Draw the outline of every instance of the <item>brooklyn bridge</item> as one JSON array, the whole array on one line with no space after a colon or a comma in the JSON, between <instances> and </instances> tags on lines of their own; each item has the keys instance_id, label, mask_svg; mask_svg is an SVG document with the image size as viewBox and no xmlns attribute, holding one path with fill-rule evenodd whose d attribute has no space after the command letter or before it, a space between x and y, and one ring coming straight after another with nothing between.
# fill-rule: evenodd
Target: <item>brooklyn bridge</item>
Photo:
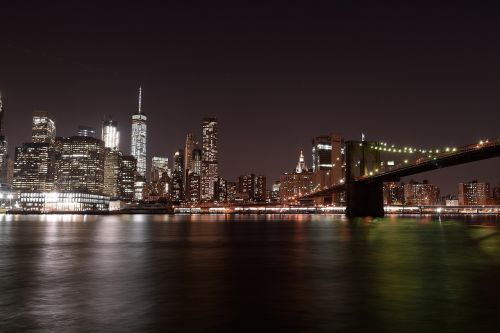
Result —
<instances>
[{"instance_id":1,"label":"brooklyn bridge","mask_svg":"<svg viewBox=\"0 0 500 333\"><path fill-rule=\"evenodd\" d=\"M331 197L336 194L345 193L346 209L346 215L354 217L362 217L367 216L380 217L384 215L383 198L383 183L397 181L404 177L434 170L492 158L500 156L500 138L481 140L482 141L460 147L447 147L440 149L421 149L410 147L398 147L383 142L367 141L345 141L345 177L336 184L301 196L300 202L316 201Z\"/></svg>"}]
</instances>

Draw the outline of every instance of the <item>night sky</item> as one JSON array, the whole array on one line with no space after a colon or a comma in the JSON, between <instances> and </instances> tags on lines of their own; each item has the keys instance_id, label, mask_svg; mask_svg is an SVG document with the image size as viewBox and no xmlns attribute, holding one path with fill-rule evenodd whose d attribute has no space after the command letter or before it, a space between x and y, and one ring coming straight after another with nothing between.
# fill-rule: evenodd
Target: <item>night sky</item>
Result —
<instances>
[{"instance_id":1,"label":"night sky","mask_svg":"<svg viewBox=\"0 0 500 333\"><path fill-rule=\"evenodd\" d=\"M58 136L74 135L79 124L94 126L99 132L104 115L112 115L119 123L122 152L130 153L130 116L136 110L138 85L143 87L144 110L148 117L148 164L152 155L171 157L176 149L184 146L186 133L193 132L200 139L202 118L213 115L219 119L219 163L222 176L232 181L242 173L261 173L268 176L268 185L282 173L295 167L300 149L304 150L310 166L311 139L315 136L335 132L349 139L359 139L363 131L368 139L428 148L468 144L483 138L500 136L500 6L478 1L463 2L413 1L382 2L336 1L263 1L200 2L176 1L94 4L88 1L39 1L2 1L0 8L0 88L4 96L6 131L11 152L23 142L30 140L31 112L36 109L49 111L55 116ZM415 176L418 181L427 178L441 186L443 194L456 192L456 182L476 179L500 183L500 158Z\"/></svg>"}]
</instances>

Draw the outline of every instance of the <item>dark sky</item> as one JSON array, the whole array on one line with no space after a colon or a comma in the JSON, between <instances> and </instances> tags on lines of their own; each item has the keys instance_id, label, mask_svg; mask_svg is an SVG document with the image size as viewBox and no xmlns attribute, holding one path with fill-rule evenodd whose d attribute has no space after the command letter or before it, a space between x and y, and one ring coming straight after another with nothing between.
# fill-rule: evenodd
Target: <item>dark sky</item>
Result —
<instances>
[{"instance_id":1,"label":"dark sky","mask_svg":"<svg viewBox=\"0 0 500 333\"><path fill-rule=\"evenodd\" d=\"M192 132L201 137L201 117L216 116L219 120L220 169L224 178L235 179L239 174L252 172L267 174L269 182L295 166L300 149L304 150L310 165L311 137L334 132L355 140L364 132L368 139L389 141L396 144L429 147L457 146L500 135L500 8L483 1L459 2L423 1L371 2L349 1L244 1L216 2L173 1L97 4L86 1L42 1L2 1L0 8L0 85L6 109L6 131L11 149L30 139L30 116L34 109L48 110L56 117L58 135L73 135L79 123L99 128L103 115L111 115L118 120L122 138L121 149L129 154L130 116L136 110L138 85L143 85L144 109L149 118L148 155L172 156L177 147L183 147L186 133ZM486 161L417 176L418 181L426 177L443 187L443 193L455 192L456 181L477 179L500 183L500 159Z\"/></svg>"}]
</instances>

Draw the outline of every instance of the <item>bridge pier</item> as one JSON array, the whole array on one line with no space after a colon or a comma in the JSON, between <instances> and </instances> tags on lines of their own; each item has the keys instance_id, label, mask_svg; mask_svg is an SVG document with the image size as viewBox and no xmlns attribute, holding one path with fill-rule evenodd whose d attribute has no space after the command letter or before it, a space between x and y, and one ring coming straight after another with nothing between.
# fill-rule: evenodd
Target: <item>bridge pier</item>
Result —
<instances>
[{"instance_id":1,"label":"bridge pier","mask_svg":"<svg viewBox=\"0 0 500 333\"><path fill-rule=\"evenodd\" d=\"M384 217L383 196L383 181L373 181L371 182L354 182L346 184L346 200L347 202L346 215L350 217L365 217L369 216L374 217Z\"/></svg>"}]
</instances>

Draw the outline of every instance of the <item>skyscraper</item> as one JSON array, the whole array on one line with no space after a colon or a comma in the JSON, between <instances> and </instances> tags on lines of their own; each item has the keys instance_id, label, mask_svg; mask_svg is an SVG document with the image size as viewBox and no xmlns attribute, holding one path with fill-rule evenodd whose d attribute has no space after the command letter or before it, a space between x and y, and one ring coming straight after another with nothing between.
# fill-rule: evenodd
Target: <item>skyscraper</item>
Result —
<instances>
[{"instance_id":1,"label":"skyscraper","mask_svg":"<svg viewBox=\"0 0 500 333\"><path fill-rule=\"evenodd\" d=\"M55 163L56 167L56 184L57 190L64 192L80 192L98 194L102 194L104 189L104 178L105 152L104 143L100 140L95 138L79 136L73 136L68 138L58 137L56 140L56 159Z\"/></svg>"},{"instance_id":2,"label":"skyscraper","mask_svg":"<svg viewBox=\"0 0 500 333\"><path fill-rule=\"evenodd\" d=\"M192 161L193 159L192 166L192 172L197 173L199 176L201 173L201 168L202 154L202 150L197 148L193 150L192 155Z\"/></svg>"},{"instance_id":3,"label":"skyscraper","mask_svg":"<svg viewBox=\"0 0 500 333\"><path fill-rule=\"evenodd\" d=\"M170 174L170 170L168 166L168 161L169 161L167 157L162 157L154 156L152 159L151 171L150 175L150 179L152 182L156 182L160 180L165 173Z\"/></svg>"},{"instance_id":4,"label":"skyscraper","mask_svg":"<svg viewBox=\"0 0 500 333\"><path fill-rule=\"evenodd\" d=\"M185 194L187 195L188 188L187 184L188 178L189 173L193 172L193 151L196 147L196 143L194 135L190 133L188 133L186 137L185 148L184 150L185 154L184 159L184 189L186 193Z\"/></svg>"},{"instance_id":5,"label":"skyscraper","mask_svg":"<svg viewBox=\"0 0 500 333\"><path fill-rule=\"evenodd\" d=\"M42 111L33 111L32 132L32 142L37 143L54 143L56 132L55 122L52 117L48 112Z\"/></svg>"},{"instance_id":6,"label":"skyscraper","mask_svg":"<svg viewBox=\"0 0 500 333\"><path fill-rule=\"evenodd\" d=\"M145 178L146 174L146 147L147 131L147 127L146 123L147 119L146 115L142 111L142 89L140 86L139 90L139 94L138 111L132 115L132 121L131 144L131 155L135 157L137 161L137 172L139 176Z\"/></svg>"},{"instance_id":7,"label":"skyscraper","mask_svg":"<svg viewBox=\"0 0 500 333\"><path fill-rule=\"evenodd\" d=\"M104 142L106 148L110 148L112 150L119 150L119 132L117 126L117 122L113 120L112 120L110 116L108 119L103 121L102 132L102 139Z\"/></svg>"},{"instance_id":8,"label":"skyscraper","mask_svg":"<svg viewBox=\"0 0 500 333\"><path fill-rule=\"evenodd\" d=\"M54 150L51 144L42 142L28 143L24 143L21 147L17 147L15 151L15 159L13 175L13 187L16 191L23 192L45 192L54 190L54 169L55 163Z\"/></svg>"},{"instance_id":9,"label":"skyscraper","mask_svg":"<svg viewBox=\"0 0 500 333\"><path fill-rule=\"evenodd\" d=\"M0 183L8 183L8 158L9 160L8 153L8 145L6 137L3 130L3 123L4 111L1 92L0 95Z\"/></svg>"},{"instance_id":10,"label":"skyscraper","mask_svg":"<svg viewBox=\"0 0 500 333\"><path fill-rule=\"evenodd\" d=\"M119 197L124 200L131 201L134 199L135 182L136 166L136 161L135 157L131 156L122 156L120 163L119 186Z\"/></svg>"},{"instance_id":11,"label":"skyscraper","mask_svg":"<svg viewBox=\"0 0 500 333\"><path fill-rule=\"evenodd\" d=\"M120 194L120 169L122 157L122 153L117 150L113 150L110 148L106 148L105 151L104 174L104 185L103 194L108 196L112 198L118 198Z\"/></svg>"},{"instance_id":12,"label":"skyscraper","mask_svg":"<svg viewBox=\"0 0 500 333\"><path fill-rule=\"evenodd\" d=\"M217 141L217 122L216 118L204 118L203 121L202 155L201 172L201 201L209 201L213 200L215 191L215 184L218 178Z\"/></svg>"},{"instance_id":13,"label":"skyscraper","mask_svg":"<svg viewBox=\"0 0 500 333\"><path fill-rule=\"evenodd\" d=\"M183 198L185 193L184 192L184 153L183 149L179 149L179 150L175 152L173 159L173 168L171 181L172 197L172 201L181 201Z\"/></svg>"}]
</instances>

